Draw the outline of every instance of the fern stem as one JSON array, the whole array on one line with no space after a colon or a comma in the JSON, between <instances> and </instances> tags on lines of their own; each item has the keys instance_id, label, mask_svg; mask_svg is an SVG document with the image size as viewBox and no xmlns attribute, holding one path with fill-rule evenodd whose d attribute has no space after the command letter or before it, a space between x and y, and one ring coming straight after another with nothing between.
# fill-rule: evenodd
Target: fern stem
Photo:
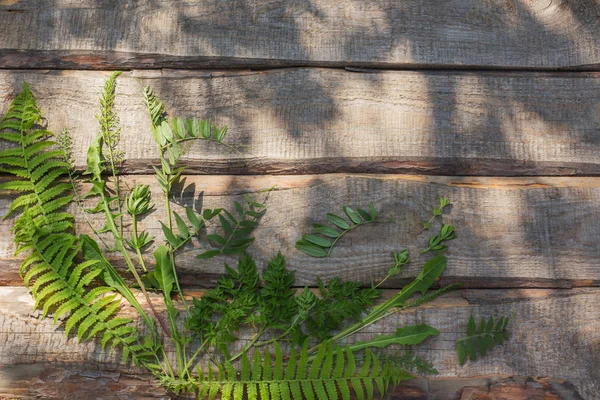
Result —
<instances>
[{"instance_id":1,"label":"fern stem","mask_svg":"<svg viewBox=\"0 0 600 400\"><path fill-rule=\"evenodd\" d=\"M147 272L147 268L144 260L141 253L140 248L136 245L134 249L138 257L139 262L144 272ZM137 230L137 219L135 214L133 214L132 217L132 236L137 239L138 235Z\"/></svg>"},{"instance_id":2,"label":"fern stem","mask_svg":"<svg viewBox=\"0 0 600 400\"><path fill-rule=\"evenodd\" d=\"M70 183L72 187L74 193L74 197L76 204L82 211L85 220L88 225L92 231L95 235L107 249L109 248L108 244L104 240L96 229L91 222L81 200L81 198L78 192L75 180L75 178L73 178L73 174L71 168L67 168Z\"/></svg>"}]
</instances>

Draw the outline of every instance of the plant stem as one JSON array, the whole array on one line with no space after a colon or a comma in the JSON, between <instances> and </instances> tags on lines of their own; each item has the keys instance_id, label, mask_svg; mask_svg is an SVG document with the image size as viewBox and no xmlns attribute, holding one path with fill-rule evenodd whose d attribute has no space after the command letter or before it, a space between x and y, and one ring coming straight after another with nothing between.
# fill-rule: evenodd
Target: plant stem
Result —
<instances>
[{"instance_id":1,"label":"plant stem","mask_svg":"<svg viewBox=\"0 0 600 400\"><path fill-rule=\"evenodd\" d=\"M77 188L71 167L70 166L67 170L69 178L70 183L72 187L75 201L77 206L82 210L84 218L94 234L102 243L107 249L109 248L107 244L98 232L96 228L92 224L88 216L88 214L84 207L79 194Z\"/></svg>"},{"instance_id":2,"label":"plant stem","mask_svg":"<svg viewBox=\"0 0 600 400\"><path fill-rule=\"evenodd\" d=\"M263 325L259 330L253 337L251 341L236 355L228 360L231 362L235 361L236 359L240 357L248 351L256 342L264 332L266 329L265 325L264 327Z\"/></svg>"},{"instance_id":3,"label":"plant stem","mask_svg":"<svg viewBox=\"0 0 600 400\"><path fill-rule=\"evenodd\" d=\"M349 229L342 231L340 235L337 237L335 239L332 243L327 252L327 256L325 257L328 257L338 241L347 233L359 226L361 226L372 223L381 222L386 222L384 221L377 220L374 220L370 221L365 221L361 222L358 224L352 225Z\"/></svg>"},{"instance_id":4,"label":"plant stem","mask_svg":"<svg viewBox=\"0 0 600 400\"><path fill-rule=\"evenodd\" d=\"M138 259L142 268L144 272L147 272L147 269L139 247L136 242L136 245L134 249L135 250L138 257ZM137 239L138 235L137 230L137 219L135 214L133 214L132 217L132 236Z\"/></svg>"},{"instance_id":5,"label":"plant stem","mask_svg":"<svg viewBox=\"0 0 600 400\"><path fill-rule=\"evenodd\" d=\"M199 347L192 356L191 356L186 365L186 370L189 371L189 370L196 358L197 358L208 342L208 339L206 339Z\"/></svg>"},{"instance_id":6,"label":"plant stem","mask_svg":"<svg viewBox=\"0 0 600 400\"><path fill-rule=\"evenodd\" d=\"M100 194L106 217L107 225L114 237L116 246L121 253L130 271L133 275L155 317L169 338L171 334L155 309L148 293L124 245L123 239L120 235L111 210L104 192Z\"/></svg>"},{"instance_id":7,"label":"plant stem","mask_svg":"<svg viewBox=\"0 0 600 400\"><path fill-rule=\"evenodd\" d=\"M177 274L174 257L174 250L169 243L168 245L169 249L169 256L170 260L173 270L173 275L177 290L181 298L184 307L189 316L190 311L181 289ZM165 210L169 229L172 230L172 218L170 206L169 193L171 185L170 182L170 174L167 174L163 169L163 172L167 178L168 186L164 192L165 196Z\"/></svg>"},{"instance_id":8,"label":"plant stem","mask_svg":"<svg viewBox=\"0 0 600 400\"><path fill-rule=\"evenodd\" d=\"M361 330L386 316L389 310L393 307L403 304L414 292L414 288L418 283L420 281L415 280L406 286L398 293L394 296L380 305L373 308L369 314L360 321L348 327L329 339L330 342L337 342ZM317 350L318 346L309 349L309 354Z\"/></svg>"},{"instance_id":9,"label":"plant stem","mask_svg":"<svg viewBox=\"0 0 600 400\"><path fill-rule=\"evenodd\" d=\"M281 340L289 334L296 325L301 316L297 315L296 316L289 328L283 333L277 337L269 340L268 341L258 342L254 344L255 347L259 347L267 345Z\"/></svg>"}]
</instances>

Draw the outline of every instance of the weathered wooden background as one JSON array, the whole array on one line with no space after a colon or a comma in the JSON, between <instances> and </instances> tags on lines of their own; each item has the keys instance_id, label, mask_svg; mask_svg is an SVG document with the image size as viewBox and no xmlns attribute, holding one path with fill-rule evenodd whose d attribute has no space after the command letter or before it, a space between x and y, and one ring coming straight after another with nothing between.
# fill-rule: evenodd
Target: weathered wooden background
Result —
<instances>
[{"instance_id":1,"label":"weathered wooden background","mask_svg":"<svg viewBox=\"0 0 600 400\"><path fill-rule=\"evenodd\" d=\"M399 324L416 321L433 324L442 334L418 350L441 370L440 378L416 381L398 390L395 398L449 399L456 398L600 398L600 1L590 0L284 0L145 0L0 0L0 115L26 80L30 83L52 131L68 127L74 139L77 165L83 165L86 146L96 134L97 97L110 70L126 70L119 80L117 103L123 127L122 147L128 157L124 169L126 183L152 182L150 166L157 161L139 84L151 84L173 114L206 117L230 127L230 139L245 146L242 157L227 156L209 145L195 145L186 157L189 175L176 202L182 205L227 206L240 196L278 184L269 201L269 211L258 228L253 253L260 264L281 248L301 285L313 285L318 277L343 276L368 282L386 274L392 250L408 246L414 252L428 238L416 236L420 220L428 215L442 194L455 203L443 221L456 225L458 236L448 253L450 261L440 285L464 280L466 288L438 300L429 307L400 315L371 329L371 333L389 331ZM95 343L78 345L35 311L18 275L19 259L12 256L9 220L0 222L0 397L91 398L142 398L166 396L113 353L103 353ZM363 206L371 201L396 222L353 232L326 261L308 259L293 248L294 241L315 221L344 204ZM458 366L454 346L470 314L485 316L503 314L512 315L513 338L486 358ZM178 259L187 292L211 285L222 270L222 260L199 263L194 257L199 247L194 243ZM387 286L390 291L415 274L422 259L415 257L414 265ZM144 222L159 236L153 217ZM3 195L0 208L6 210L11 199Z\"/></svg>"}]
</instances>

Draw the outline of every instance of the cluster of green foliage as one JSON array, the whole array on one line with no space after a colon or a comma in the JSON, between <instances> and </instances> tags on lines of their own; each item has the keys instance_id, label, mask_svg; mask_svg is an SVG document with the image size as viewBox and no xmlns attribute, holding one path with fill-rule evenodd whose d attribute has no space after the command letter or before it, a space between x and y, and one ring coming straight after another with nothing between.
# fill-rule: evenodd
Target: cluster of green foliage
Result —
<instances>
[{"instance_id":1,"label":"cluster of green foliage","mask_svg":"<svg viewBox=\"0 0 600 400\"><path fill-rule=\"evenodd\" d=\"M99 133L87 151L87 167L81 178L74 168L69 133L64 129L55 142L51 133L39 126L41 115L31 91L26 84L0 122L0 139L13 144L0 152L0 171L15 176L14 180L0 184L0 189L18 192L8 212L17 215L13 229L18 253L28 253L21 266L22 278L45 315L53 311L55 323L64 316L65 333L75 332L80 341L99 336L102 346L119 347L125 359L151 372L165 387L175 392L196 392L199 397L247 399L349 398L352 391L361 399L384 393L414 372L424 374L437 372L426 360L402 349L394 355L382 351L391 345L412 346L440 333L428 325L404 326L391 335L379 335L365 342L344 340L390 314L431 301L457 285L427 292L446 267L446 257L440 253L427 260L418 276L387 300L376 304L382 292L377 287L396 274L410 261L408 250L396 251L387 274L377 285L366 286L337 278L319 282L318 289L296 289L294 272L286 269L284 255L276 254L260 272L247 250L253 241L251 234L267 209L265 200L268 190L234 203L234 213L221 208L198 210L186 207L184 216L170 210L170 194L185 170L178 162L193 140L211 141L237 152L237 148L224 142L228 130L197 118L167 118L164 106L148 86L143 93L151 120L150 129L156 141L160 164L153 169L165 202L162 243L137 227L139 219L154 210L150 188L144 184L125 189L118 173L125 156L118 148L121 130L114 106L118 73L114 73L106 82L100 97ZM236 269L225 264L225 272L214 289L188 304L181 290L174 255L206 229L209 221L215 222L207 238L214 248L197 255L200 260L227 254L240 257ZM303 235L296 248L313 257L326 257L344 234L359 226L378 221L376 209L371 204L368 211L343 207L348 220L336 214L326 214L331 226L314 224L313 234ZM459 352L473 354L472 345L479 340L488 346L489 336L504 335L507 320L502 319L489 331L490 322L477 334L469 328L468 337L459 342ZM446 242L454 238L454 227L442 224L440 234L433 236L424 252L443 253L447 248ZM64 210L72 202L80 207L93 235L74 234L73 216ZM135 321L118 316L122 300L137 310L145 329L140 330ZM129 272L118 271L106 255L110 252L120 254ZM149 291L160 292L166 309L165 315L156 311ZM251 340L240 349L238 332L255 330ZM154 260L150 266L143 255L152 245ZM149 308L140 305L135 295L140 290ZM97 214L104 222L96 227L91 216ZM166 346L175 350L174 358L167 357ZM437 215L450 202L443 200Z\"/></svg>"}]
</instances>

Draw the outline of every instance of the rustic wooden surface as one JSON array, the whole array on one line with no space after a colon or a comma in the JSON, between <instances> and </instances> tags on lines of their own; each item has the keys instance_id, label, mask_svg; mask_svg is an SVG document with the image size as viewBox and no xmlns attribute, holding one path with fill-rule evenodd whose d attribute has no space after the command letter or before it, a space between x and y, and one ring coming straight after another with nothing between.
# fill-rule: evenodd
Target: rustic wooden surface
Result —
<instances>
[{"instance_id":1,"label":"rustic wooden surface","mask_svg":"<svg viewBox=\"0 0 600 400\"><path fill-rule=\"evenodd\" d=\"M78 364L63 366L46 366L42 364L26 364L0 369L0 399L17 397L21 399L62 398L73 400L104 399L132 400L151 399L167 399L172 398L153 381L151 377L143 374L125 372L121 370L98 370L95 365ZM551 400L578 400L582 399L573 387L567 382L558 379L530 377L521 377L498 375L491 375L474 378L439 378L417 379L402 383L385 400L456 400L523 400L536 399Z\"/></svg>"},{"instance_id":2,"label":"rustic wooden surface","mask_svg":"<svg viewBox=\"0 0 600 400\"><path fill-rule=\"evenodd\" d=\"M600 285L600 271L592 260L600 259L600 178L482 178L387 175L326 174L297 176L186 176L184 184L175 190L173 211L185 216L184 206L209 208L226 207L233 211L233 200L243 201L243 193L257 195L262 190L277 185L267 199L267 211L253 235L257 240L250 250L261 267L280 250L286 257L288 268L295 269L298 285L316 285L316 277L327 278L342 275L346 278L368 282L383 278L393 261L392 251L409 248L413 261L399 277L408 278L416 275L429 255L419 255L420 249L426 248L430 233L424 232L417 236L423 219L428 219L442 194L452 200L453 208L440 220L456 226L457 238L450 243L448 267L442 279L444 283L468 278L469 286L482 287L523 286L536 287L544 284L557 287ZM380 219L393 221L360 227L340 240L328 259L310 258L293 247L303 233L309 233L313 222L325 222L325 213L340 213L343 204L367 208L370 201L380 210ZM194 256L207 249L204 235L183 249L175 259L187 285L211 285L223 269L223 261L235 262L235 258L198 260ZM154 211L141 221L138 229L145 229L161 243L163 234L158 221L164 221L164 199L153 175L125 176L121 186L131 187L136 183L150 184L153 193ZM7 284L18 284L18 261L12 258L13 249L10 232L13 221L8 219L0 223L0 259L5 266L0 274ZM76 231L91 234L80 209L74 206L70 209L76 216ZM97 229L103 227L104 215L98 214L88 216ZM2 196L0 200L0 211L9 209L10 197ZM145 253L152 265L152 247ZM440 219L432 227L439 233ZM208 228L210 234L217 226Z\"/></svg>"},{"instance_id":3,"label":"rustic wooden surface","mask_svg":"<svg viewBox=\"0 0 600 400\"><path fill-rule=\"evenodd\" d=\"M241 160L215 145L195 144L184 160L190 173L266 173L273 174L346 172L407 173L455 175L600 175L600 140L597 135L600 116L600 79L599 73L447 72L352 72L343 70L298 68L264 71L136 71L123 74L118 81L117 104L123 128L122 147L126 154L125 173L152 173L149 163L156 162L156 147L149 129L149 119L141 94L142 84L152 84L172 115L208 118L230 127L228 140L243 147ZM0 114L5 111L24 80L30 83L51 129L57 132L68 126L74 139L76 164L83 167L87 148L97 133L96 115L99 95L108 73L96 71L0 71Z\"/></svg>"},{"instance_id":4,"label":"rustic wooden surface","mask_svg":"<svg viewBox=\"0 0 600 400\"><path fill-rule=\"evenodd\" d=\"M120 77L116 102L123 126L124 184L151 183L157 210L140 223L160 239L156 223L161 218L163 201L149 174L156 158L140 85L151 84L173 115L202 117L230 126L229 141L244 148L238 157L210 144L194 144L183 161L189 168L184 192L174 198L176 206L231 207L233 201L275 184L252 251L260 266L281 248L300 285L313 285L318 277L342 276L367 282L383 277L390 264L391 251L408 246L415 260L398 278L388 282L386 296L416 274L424 259L416 254L429 235L416 236L420 220L428 216L441 194L455 202L442 221L456 225L458 238L452 242L448 267L437 286L463 281L467 289L450 294L424 309L402 314L373 327L367 334L392 331L399 324L425 321L443 332L419 350L443 373L439 378L415 381L401 387L391 398L412 399L600 399L600 240L600 0L459 0L361 1L155 0L0 0L0 116L26 80L30 83L50 129L56 132L67 126L74 140L77 166L82 168L86 148L96 133L97 96L111 69L129 70ZM19 259L12 256L10 220L0 221L0 398L167 398L146 376L119 361L118 353L102 353L95 342L78 345L36 312L18 274ZM294 241L316 221L345 204L365 207L370 201L395 222L361 228L344 238L329 260L309 259L294 249ZM460 368L453 346L470 313L481 315L507 313L513 317L514 336L490 356ZM184 287L191 294L213 284L227 258L200 262L193 257L201 248L197 242L184 249L177 258ZM74 208L79 232L89 232L79 211ZM7 211L9 198L0 192L0 215Z\"/></svg>"},{"instance_id":5,"label":"rustic wooden surface","mask_svg":"<svg viewBox=\"0 0 600 400\"><path fill-rule=\"evenodd\" d=\"M438 68L444 67L531 68L596 68L600 61L600 24L596 16L600 13L600 5L594 0L551 1L547 0L474 0L398 1L386 2L377 0L336 2L328 0L299 1L253 0L217 1L145 1L1 0L0 8L0 66L14 68L48 68L199 67L282 66L299 65L322 66L364 65L385 68L411 67Z\"/></svg>"},{"instance_id":6,"label":"rustic wooden surface","mask_svg":"<svg viewBox=\"0 0 600 400\"><path fill-rule=\"evenodd\" d=\"M466 290L453 292L423 307L392 316L369 327L354 338L360 340L378 333L390 333L400 326L419 322L429 324L440 330L440 335L417 347L416 353L430 359L444 377L468 377L491 374L554 376L570 381L584 398L593 398L600 390L600 312L600 288L556 289ZM106 352L101 350L99 343L89 342L76 345L76 338L66 338L61 328L54 327L49 319L39 319L39 313L30 311L33 303L26 289L19 287L0 287L0 363L7 364L58 362L68 359L72 363L95 365L132 372L131 367L120 365L120 355L116 351ZM472 314L476 316L509 315L512 338L508 343L493 350L490 355L460 367L456 359L455 340L464 336L464 321ZM158 296L153 296L156 306L162 302ZM387 291L385 295L389 296L393 291Z\"/></svg>"}]
</instances>

